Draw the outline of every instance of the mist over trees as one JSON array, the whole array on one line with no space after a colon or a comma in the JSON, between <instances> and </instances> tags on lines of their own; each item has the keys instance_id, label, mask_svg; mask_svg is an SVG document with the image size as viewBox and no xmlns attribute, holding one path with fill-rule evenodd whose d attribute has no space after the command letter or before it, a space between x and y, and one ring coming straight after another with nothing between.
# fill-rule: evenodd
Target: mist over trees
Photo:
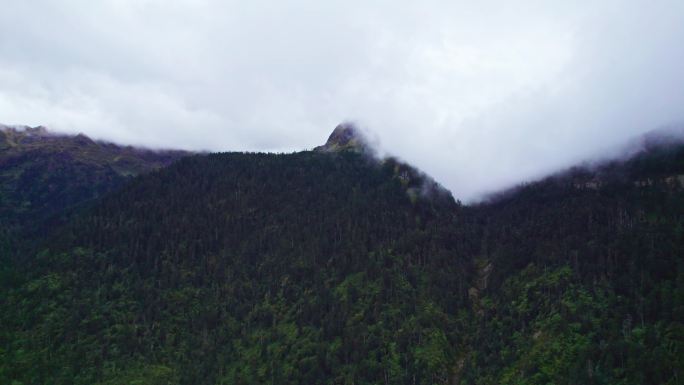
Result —
<instances>
[{"instance_id":1,"label":"mist over trees","mask_svg":"<svg viewBox=\"0 0 684 385\"><path fill-rule=\"evenodd\" d=\"M36 253L26 257L26 264L8 270L0 299L0 380L10 383L99 384L139 383L152 384L285 384L289 383L364 384L679 384L684 363L684 262L681 258L684 238L684 146L656 148L626 162L615 162L598 169L577 169L527 185L490 202L466 207L452 200L412 194L395 162L380 162L354 152L328 153L305 152L285 155L226 153L186 157L167 168L133 179L119 190L100 199L43 238Z\"/></svg>"}]
</instances>

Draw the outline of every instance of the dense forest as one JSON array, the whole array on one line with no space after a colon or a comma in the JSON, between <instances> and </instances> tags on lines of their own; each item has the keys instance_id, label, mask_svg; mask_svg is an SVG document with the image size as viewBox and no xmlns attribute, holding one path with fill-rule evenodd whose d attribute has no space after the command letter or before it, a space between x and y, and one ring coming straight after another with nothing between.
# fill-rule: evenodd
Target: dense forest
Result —
<instances>
[{"instance_id":1,"label":"dense forest","mask_svg":"<svg viewBox=\"0 0 684 385\"><path fill-rule=\"evenodd\" d=\"M508 191L477 205L462 205L426 176L394 159L378 160L360 151L315 151L290 154L230 153L186 156L167 167L135 177L94 200L39 237L33 238L21 259L5 272L0 290L0 383L13 384L672 384L684 382L684 145L658 144L624 161L578 168ZM7 205L0 212L5 221Z\"/></svg>"},{"instance_id":2,"label":"dense forest","mask_svg":"<svg viewBox=\"0 0 684 385\"><path fill-rule=\"evenodd\" d=\"M181 151L154 151L93 140L82 134L74 136L53 133L42 127L11 127L0 125L0 269L16 259L31 253L30 247L52 229L65 223L75 212L127 183L131 178L169 165L174 161L189 154Z\"/></svg>"}]
</instances>

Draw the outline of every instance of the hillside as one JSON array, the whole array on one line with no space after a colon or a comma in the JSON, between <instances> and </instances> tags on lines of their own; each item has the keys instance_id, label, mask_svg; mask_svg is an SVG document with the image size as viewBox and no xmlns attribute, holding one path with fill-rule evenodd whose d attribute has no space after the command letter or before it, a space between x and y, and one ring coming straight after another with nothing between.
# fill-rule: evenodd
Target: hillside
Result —
<instances>
[{"instance_id":1,"label":"hillside","mask_svg":"<svg viewBox=\"0 0 684 385\"><path fill-rule=\"evenodd\" d=\"M64 221L67 214L79 205L96 199L121 186L132 177L164 167L187 154L179 151L154 151L92 140L83 134L73 136L52 133L43 127L10 127L0 125L0 260L21 246L16 242L23 238L32 239Z\"/></svg>"},{"instance_id":2,"label":"hillside","mask_svg":"<svg viewBox=\"0 0 684 385\"><path fill-rule=\"evenodd\" d=\"M50 233L40 250L23 269L26 277L0 295L0 382L34 384L537 384L681 384L684 364L684 189L684 145L666 143L651 146L627 160L589 168L579 167L501 194L490 202L462 207L419 171L394 159L378 159L344 145L318 151L279 155L230 153L188 156L162 170L134 179ZM351 142L348 135L330 136Z\"/></svg>"},{"instance_id":3,"label":"hillside","mask_svg":"<svg viewBox=\"0 0 684 385\"><path fill-rule=\"evenodd\" d=\"M465 372L466 383L499 384L681 384L684 365L684 194L684 146L675 142L650 143L629 159L604 163L593 167L577 167L499 195L493 201L468 208L468 216L482 229L481 248L474 261L478 265L477 282L470 294L478 325L468 333L470 350Z\"/></svg>"},{"instance_id":4,"label":"hillside","mask_svg":"<svg viewBox=\"0 0 684 385\"><path fill-rule=\"evenodd\" d=\"M465 306L467 260L451 260L469 246L449 238L456 206L436 207L429 200L412 201L391 167L353 153L328 154L301 153L292 155L220 154L187 158L165 170L137 180L72 223L53 240L52 252L41 257L32 269L42 273L10 296L3 308L16 310L7 322L22 331L12 335L14 347L4 361L17 362L20 348L30 366L45 362L33 377L18 377L27 382L90 383L142 375L160 368L184 383L253 383L273 380L279 383L314 383L335 378L342 382L365 378L427 376L440 362L431 362L430 351L419 350L408 356L404 353L419 339L440 349L458 344L459 335L450 331L445 311L452 313ZM28 367L12 366L14 376L28 375ZM30 350L41 341L54 341L43 350ZM408 375L399 369L410 364ZM390 371L378 359L393 365ZM425 331L415 327L424 323Z\"/></svg>"}]
</instances>

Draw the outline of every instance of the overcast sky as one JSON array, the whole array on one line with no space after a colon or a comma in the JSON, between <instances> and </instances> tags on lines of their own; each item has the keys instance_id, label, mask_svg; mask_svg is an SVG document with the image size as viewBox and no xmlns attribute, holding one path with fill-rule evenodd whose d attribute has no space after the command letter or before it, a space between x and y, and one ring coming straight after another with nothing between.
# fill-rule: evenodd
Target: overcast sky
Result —
<instances>
[{"instance_id":1,"label":"overcast sky","mask_svg":"<svg viewBox=\"0 0 684 385\"><path fill-rule=\"evenodd\" d=\"M572 1L351 1L73 0L47 1L3 0L0 15L0 123L43 125L62 131L86 133L92 137L148 146L214 150L294 151L320 145L340 121L355 121L377 139L382 148L427 171L464 201L613 150L634 136L661 126L684 122L684 1L630 0Z\"/></svg>"}]
</instances>

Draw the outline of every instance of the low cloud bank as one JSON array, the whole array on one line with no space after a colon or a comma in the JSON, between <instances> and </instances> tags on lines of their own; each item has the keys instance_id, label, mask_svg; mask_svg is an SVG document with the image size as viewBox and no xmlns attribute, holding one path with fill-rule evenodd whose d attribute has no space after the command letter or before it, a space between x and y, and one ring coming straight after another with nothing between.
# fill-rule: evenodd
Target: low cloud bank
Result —
<instances>
[{"instance_id":1,"label":"low cloud bank","mask_svg":"<svg viewBox=\"0 0 684 385\"><path fill-rule=\"evenodd\" d=\"M459 200L474 201L486 194L622 148L628 140L654 128L684 122L684 44L684 4L680 1L623 1L550 3L530 0L520 2L488 1L467 4L436 0L413 4L379 1L356 5L340 1L325 2L305 1L232 3L212 0L167 2L155 0L90 2L84 0L58 3L47 1L15 2L0 13L0 123L42 125L68 132L83 132L94 138L155 147L201 150L290 151L319 146L339 122L352 119L370 130L382 149L418 166L452 191Z\"/></svg>"}]
</instances>

